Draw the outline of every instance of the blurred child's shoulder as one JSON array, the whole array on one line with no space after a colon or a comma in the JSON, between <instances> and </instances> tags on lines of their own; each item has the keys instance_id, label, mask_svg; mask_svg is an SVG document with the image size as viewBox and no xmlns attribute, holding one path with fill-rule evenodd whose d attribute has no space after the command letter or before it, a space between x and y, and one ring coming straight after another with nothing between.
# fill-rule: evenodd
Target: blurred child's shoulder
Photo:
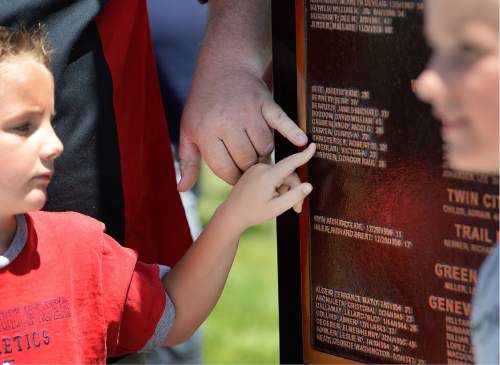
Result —
<instances>
[{"instance_id":1,"label":"blurred child's shoulder","mask_svg":"<svg viewBox=\"0 0 500 365\"><path fill-rule=\"evenodd\" d=\"M96 238L102 237L105 230L105 224L91 217L75 212L48 212L38 211L36 212L30 212L26 214L32 228L36 233L39 238L56 239L72 240L76 242L97 242Z\"/></svg>"},{"instance_id":2,"label":"blurred child's shoulder","mask_svg":"<svg viewBox=\"0 0 500 365\"><path fill-rule=\"evenodd\" d=\"M65 212L53 212L38 211L26 213L33 221L36 225L46 225L52 228L83 230L91 229L104 231L105 227L104 223L89 216L76 212L69 211Z\"/></svg>"}]
</instances>

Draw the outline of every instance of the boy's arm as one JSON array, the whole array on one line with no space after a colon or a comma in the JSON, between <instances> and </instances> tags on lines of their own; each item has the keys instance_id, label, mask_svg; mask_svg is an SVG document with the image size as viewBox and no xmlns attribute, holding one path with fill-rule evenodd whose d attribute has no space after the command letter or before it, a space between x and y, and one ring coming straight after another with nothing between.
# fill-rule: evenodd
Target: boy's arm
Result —
<instances>
[{"instance_id":1,"label":"boy's arm","mask_svg":"<svg viewBox=\"0 0 500 365\"><path fill-rule=\"evenodd\" d=\"M174 304L176 309L174 322L167 338L166 345L171 346L182 342L191 336L195 329L199 327L211 311L221 294L229 271L236 253L239 237L242 232L238 226L227 222L228 217L222 205L217 210L201 235L186 254L163 280L165 288Z\"/></svg>"},{"instance_id":2,"label":"boy's arm","mask_svg":"<svg viewBox=\"0 0 500 365\"><path fill-rule=\"evenodd\" d=\"M298 176L294 173L295 169L310 160L316 150L313 143L307 149L300 153L288 157L275 165L258 164L249 169L242 177L227 199L218 209L196 242L179 262L163 280L166 290L176 309L175 320L166 340L166 345L171 346L186 340L192 333L208 316L220 296L236 253L239 237L246 228L275 217L292 207L300 212L302 202L313 187L307 183L300 183Z\"/></svg>"}]
</instances>

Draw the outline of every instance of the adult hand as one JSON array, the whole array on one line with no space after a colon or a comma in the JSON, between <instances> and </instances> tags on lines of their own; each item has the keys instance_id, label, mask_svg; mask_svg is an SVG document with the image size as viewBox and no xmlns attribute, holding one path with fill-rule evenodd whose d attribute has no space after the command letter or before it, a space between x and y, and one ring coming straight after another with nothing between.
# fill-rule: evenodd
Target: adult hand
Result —
<instances>
[{"instance_id":1,"label":"adult hand","mask_svg":"<svg viewBox=\"0 0 500 365\"><path fill-rule=\"evenodd\" d=\"M196 181L199 173L200 157L203 156L208 165L217 175L230 184L235 184L243 172L259 161L266 160L273 149L273 130L276 130L296 145L301 146L307 144L307 137L273 100L270 92L263 79L271 60L271 0L238 1L230 0L209 0L207 28L200 54L190 94L181 123L180 140L180 156L181 178L179 190L184 191L190 188Z\"/></svg>"},{"instance_id":2,"label":"adult hand","mask_svg":"<svg viewBox=\"0 0 500 365\"><path fill-rule=\"evenodd\" d=\"M273 130L277 131L298 147L307 144L307 136L283 111L274 101L269 89L260 76L246 68L237 68L233 70L225 70L219 74L204 74L195 81L182 118L180 138L180 154L181 180L178 187L180 191L185 191L192 187L198 178L201 155L214 173L230 184L235 184L243 172L258 162L267 159L274 148L273 137Z\"/></svg>"}]
</instances>

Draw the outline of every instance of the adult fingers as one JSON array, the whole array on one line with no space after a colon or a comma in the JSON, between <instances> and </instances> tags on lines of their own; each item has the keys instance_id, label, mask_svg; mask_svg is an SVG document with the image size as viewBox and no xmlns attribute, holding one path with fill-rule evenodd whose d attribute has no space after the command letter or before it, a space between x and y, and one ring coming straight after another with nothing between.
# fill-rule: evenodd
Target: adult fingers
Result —
<instances>
[{"instance_id":1,"label":"adult fingers","mask_svg":"<svg viewBox=\"0 0 500 365\"><path fill-rule=\"evenodd\" d=\"M297 167L303 165L309 161L313 156L315 152L316 148L315 144L311 143L308 147L301 152L291 155L280 161L276 163L272 171L277 182L281 182L285 177L293 173Z\"/></svg>"},{"instance_id":2,"label":"adult fingers","mask_svg":"<svg viewBox=\"0 0 500 365\"><path fill-rule=\"evenodd\" d=\"M200 167L200 163L201 159L199 150L195 144L181 137L179 148L179 160L180 172L181 178L177 186L178 190L182 192L186 191L192 188L198 179Z\"/></svg>"},{"instance_id":3,"label":"adult fingers","mask_svg":"<svg viewBox=\"0 0 500 365\"><path fill-rule=\"evenodd\" d=\"M222 141L235 164L241 171L245 171L258 162L258 155L248 135L244 129L236 128L224 134Z\"/></svg>"},{"instance_id":4,"label":"adult fingers","mask_svg":"<svg viewBox=\"0 0 500 365\"><path fill-rule=\"evenodd\" d=\"M268 156L273 151L274 147L274 140L272 131L264 119L260 118L254 121L251 125L249 125L245 128L245 132L247 135L259 157Z\"/></svg>"},{"instance_id":5,"label":"adult fingers","mask_svg":"<svg viewBox=\"0 0 500 365\"><path fill-rule=\"evenodd\" d=\"M281 214L292 207L301 203L306 196L312 191L312 185L308 183L302 183L284 194L277 197L273 199L270 203L272 212L277 215Z\"/></svg>"},{"instance_id":6,"label":"adult fingers","mask_svg":"<svg viewBox=\"0 0 500 365\"><path fill-rule=\"evenodd\" d=\"M272 98L264 101L262 105L262 116L270 127L276 130L291 142L297 146L304 146L307 142L307 136L285 113L278 104L277 105Z\"/></svg>"},{"instance_id":7,"label":"adult fingers","mask_svg":"<svg viewBox=\"0 0 500 365\"><path fill-rule=\"evenodd\" d=\"M232 158L223 140L213 136L212 138L201 142L200 146L202 154L209 168L220 178L229 184L234 185L238 181L241 176L241 171Z\"/></svg>"}]
</instances>

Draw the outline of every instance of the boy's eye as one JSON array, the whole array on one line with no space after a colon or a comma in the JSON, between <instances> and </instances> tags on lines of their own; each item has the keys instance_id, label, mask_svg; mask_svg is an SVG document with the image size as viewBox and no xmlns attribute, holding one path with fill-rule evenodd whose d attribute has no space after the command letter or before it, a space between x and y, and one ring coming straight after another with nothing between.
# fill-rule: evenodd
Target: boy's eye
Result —
<instances>
[{"instance_id":1,"label":"boy's eye","mask_svg":"<svg viewBox=\"0 0 500 365\"><path fill-rule=\"evenodd\" d=\"M478 55L480 52L476 47L468 43L464 43L460 45L458 49L459 54L463 56L469 56L469 57Z\"/></svg>"},{"instance_id":2,"label":"boy's eye","mask_svg":"<svg viewBox=\"0 0 500 365\"><path fill-rule=\"evenodd\" d=\"M461 58L463 62L464 61L472 62L478 59L482 56L484 55L485 51L474 45L468 42L464 42L459 45L457 49L457 57Z\"/></svg>"},{"instance_id":3,"label":"boy's eye","mask_svg":"<svg viewBox=\"0 0 500 365\"><path fill-rule=\"evenodd\" d=\"M483 54L482 50L479 49L475 46L469 43L463 43L455 45L457 46L445 54L447 63L447 67L454 70L463 69L471 66L479 60Z\"/></svg>"},{"instance_id":4,"label":"boy's eye","mask_svg":"<svg viewBox=\"0 0 500 365\"><path fill-rule=\"evenodd\" d=\"M32 123L28 121L26 121L12 128L15 130L15 131L26 134L30 132L32 129Z\"/></svg>"}]
</instances>

